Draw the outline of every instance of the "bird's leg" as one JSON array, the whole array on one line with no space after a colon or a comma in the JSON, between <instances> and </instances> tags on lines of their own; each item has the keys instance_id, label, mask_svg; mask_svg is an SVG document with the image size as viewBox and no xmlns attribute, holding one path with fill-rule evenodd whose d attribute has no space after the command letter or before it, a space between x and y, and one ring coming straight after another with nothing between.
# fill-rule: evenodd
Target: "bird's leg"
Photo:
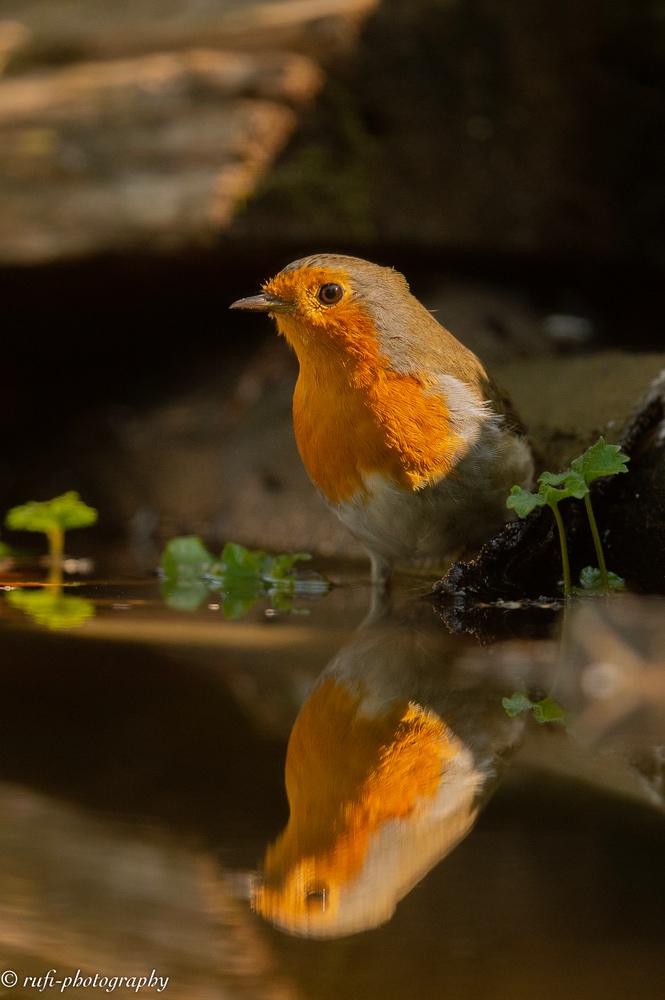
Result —
<instances>
[{"instance_id":1,"label":"bird's leg","mask_svg":"<svg viewBox=\"0 0 665 1000\"><path fill-rule=\"evenodd\" d=\"M372 586L370 605L369 611L359 627L359 629L375 628L385 624L392 614L392 596L389 587Z\"/></svg>"},{"instance_id":2,"label":"bird's leg","mask_svg":"<svg viewBox=\"0 0 665 1000\"><path fill-rule=\"evenodd\" d=\"M384 558L374 553L370 552L371 568L371 578L372 586L387 591L390 589L390 580L392 568L392 564Z\"/></svg>"}]
</instances>

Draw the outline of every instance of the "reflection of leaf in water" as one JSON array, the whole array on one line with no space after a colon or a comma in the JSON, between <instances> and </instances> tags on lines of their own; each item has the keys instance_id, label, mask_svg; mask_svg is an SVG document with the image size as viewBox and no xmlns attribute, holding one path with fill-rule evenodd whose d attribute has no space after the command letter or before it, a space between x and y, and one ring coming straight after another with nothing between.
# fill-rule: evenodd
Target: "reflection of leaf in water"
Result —
<instances>
[{"instance_id":1,"label":"reflection of leaf in water","mask_svg":"<svg viewBox=\"0 0 665 1000\"><path fill-rule=\"evenodd\" d=\"M9 603L32 617L39 624L52 629L71 628L80 626L87 620L95 616L95 608L93 603L83 598L64 594L58 586L41 589L19 589L8 592L6 596Z\"/></svg>"},{"instance_id":2,"label":"reflection of leaf in water","mask_svg":"<svg viewBox=\"0 0 665 1000\"><path fill-rule=\"evenodd\" d=\"M568 713L549 696L533 705L533 715L537 722L541 723L559 721L565 724L568 718Z\"/></svg>"},{"instance_id":3,"label":"reflection of leaf in water","mask_svg":"<svg viewBox=\"0 0 665 1000\"><path fill-rule=\"evenodd\" d=\"M254 582L251 578L246 581L245 586L236 586L223 590L221 594L221 606L223 614L228 619L237 619L249 611L260 597L264 596L265 592L260 582Z\"/></svg>"},{"instance_id":4,"label":"reflection of leaf in water","mask_svg":"<svg viewBox=\"0 0 665 1000\"><path fill-rule=\"evenodd\" d=\"M199 580L181 582L167 579L162 581L160 588L161 595L168 607L181 611L196 611L206 598L208 591L204 583Z\"/></svg>"},{"instance_id":5,"label":"reflection of leaf in water","mask_svg":"<svg viewBox=\"0 0 665 1000\"><path fill-rule=\"evenodd\" d=\"M502 698L502 704L507 713L510 717L514 717L524 711L533 707L533 703L526 696L519 692L515 692L508 698Z\"/></svg>"},{"instance_id":6,"label":"reflection of leaf in water","mask_svg":"<svg viewBox=\"0 0 665 1000\"><path fill-rule=\"evenodd\" d=\"M569 714L549 696L537 702L533 702L526 696L520 692L514 692L511 697L502 699L502 704L507 714L511 717L515 716L526 710L532 709L534 719L539 723L553 722L557 721L566 724Z\"/></svg>"}]
</instances>

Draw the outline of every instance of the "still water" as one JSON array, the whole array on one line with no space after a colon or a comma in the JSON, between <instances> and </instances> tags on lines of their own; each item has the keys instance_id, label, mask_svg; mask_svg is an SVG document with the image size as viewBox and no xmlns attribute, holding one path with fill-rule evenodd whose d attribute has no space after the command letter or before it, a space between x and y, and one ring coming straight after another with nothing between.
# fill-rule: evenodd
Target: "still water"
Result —
<instances>
[{"instance_id":1,"label":"still water","mask_svg":"<svg viewBox=\"0 0 665 1000\"><path fill-rule=\"evenodd\" d=\"M2 723L0 730L0 964L1 996L70 995L159 995L186 1000L337 1000L411 1000L662 998L665 978L665 607L661 601L630 597L584 602L570 613L549 610L524 626L509 607L501 612L513 637L496 641L452 634L429 602L424 581L402 580L389 602L374 600L363 576L352 570L323 598L296 601L296 615L259 602L239 620L225 620L213 594L193 611L168 608L154 579L84 584L74 595L90 605L57 626L0 596ZM535 705L553 705L564 718L539 724ZM502 701L516 696L526 708L511 717Z\"/></svg>"}]
</instances>

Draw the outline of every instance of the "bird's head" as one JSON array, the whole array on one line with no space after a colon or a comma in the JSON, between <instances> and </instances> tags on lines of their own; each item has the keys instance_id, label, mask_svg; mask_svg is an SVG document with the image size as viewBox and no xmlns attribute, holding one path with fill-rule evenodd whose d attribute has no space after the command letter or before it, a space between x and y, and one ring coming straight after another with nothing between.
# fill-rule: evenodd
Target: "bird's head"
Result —
<instances>
[{"instance_id":1,"label":"bird's head","mask_svg":"<svg viewBox=\"0 0 665 1000\"><path fill-rule=\"evenodd\" d=\"M482 369L477 359L437 322L428 310L410 293L407 281L398 271L353 257L330 254L318 254L293 262L265 284L260 294L234 302L230 308L267 312L275 319L279 330L296 351L302 364L312 357L341 354L362 359L372 356L401 374L418 376L449 370L468 382L474 382Z\"/></svg>"}]
</instances>

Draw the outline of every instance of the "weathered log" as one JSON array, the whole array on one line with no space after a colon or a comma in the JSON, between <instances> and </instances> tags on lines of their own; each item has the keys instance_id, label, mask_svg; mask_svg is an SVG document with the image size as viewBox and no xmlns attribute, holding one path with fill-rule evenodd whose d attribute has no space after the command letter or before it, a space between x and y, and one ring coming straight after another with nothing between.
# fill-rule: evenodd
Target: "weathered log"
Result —
<instances>
[{"instance_id":1,"label":"weathered log","mask_svg":"<svg viewBox=\"0 0 665 1000\"><path fill-rule=\"evenodd\" d=\"M317 59L335 57L350 44L363 20L376 5L377 0L206 0L200 3L189 0L71 0L61 4L54 0L4 0L3 15L24 25L32 32L27 55L36 61L68 60L137 54L160 50L175 50L200 45L247 50L289 49L306 53Z\"/></svg>"},{"instance_id":2,"label":"weathered log","mask_svg":"<svg viewBox=\"0 0 665 1000\"><path fill-rule=\"evenodd\" d=\"M197 50L100 63L87 63L57 71L6 79L0 83L0 224L0 262L33 262L121 247L170 247L213 240L290 135L296 120L293 108L314 96L323 78L317 66L305 57L290 53L261 55Z\"/></svg>"},{"instance_id":3,"label":"weathered log","mask_svg":"<svg viewBox=\"0 0 665 1000\"><path fill-rule=\"evenodd\" d=\"M331 63L353 42L360 24L378 0L289 0L285 2L221 0L134 3L130 0L70 0L66 3L36 1L4 4L0 27L0 73L11 58L13 74L0 80L0 263L35 263L108 251L159 250L208 244L215 241L286 143L296 124L296 109L314 97L324 78L319 64Z\"/></svg>"}]
</instances>

